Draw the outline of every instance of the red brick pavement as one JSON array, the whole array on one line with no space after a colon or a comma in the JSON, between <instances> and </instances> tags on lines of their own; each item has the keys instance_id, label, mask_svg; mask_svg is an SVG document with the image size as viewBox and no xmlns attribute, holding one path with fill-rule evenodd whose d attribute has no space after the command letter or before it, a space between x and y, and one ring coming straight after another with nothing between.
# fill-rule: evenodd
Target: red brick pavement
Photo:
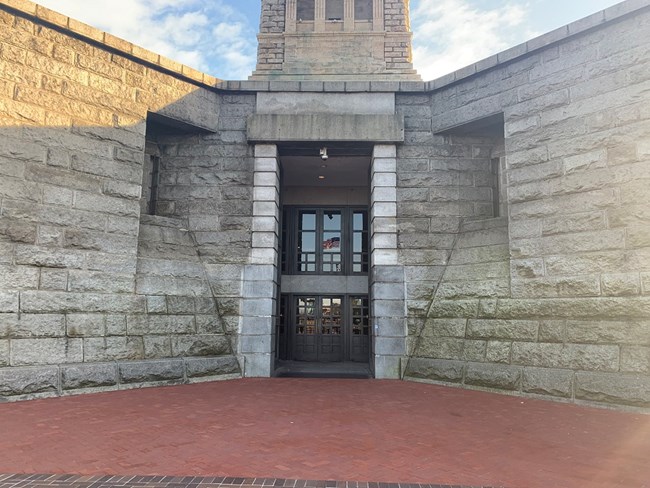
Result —
<instances>
[{"instance_id":1,"label":"red brick pavement","mask_svg":"<svg viewBox=\"0 0 650 488\"><path fill-rule=\"evenodd\" d=\"M419 383L381 380L287 379L252 379L114 392L0 405L0 473L45 473L227 476L481 485L535 488L561 487L568 488L650 487L650 416L442 387Z\"/></svg>"}]
</instances>

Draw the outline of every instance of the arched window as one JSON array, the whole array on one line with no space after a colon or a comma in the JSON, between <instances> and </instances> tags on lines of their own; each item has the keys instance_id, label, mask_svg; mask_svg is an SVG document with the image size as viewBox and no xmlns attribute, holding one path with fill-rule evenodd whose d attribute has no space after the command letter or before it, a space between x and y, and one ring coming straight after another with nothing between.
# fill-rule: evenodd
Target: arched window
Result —
<instances>
[{"instance_id":1,"label":"arched window","mask_svg":"<svg viewBox=\"0 0 650 488\"><path fill-rule=\"evenodd\" d=\"M296 19L299 21L313 21L315 17L315 0L297 0L297 12Z\"/></svg>"},{"instance_id":2,"label":"arched window","mask_svg":"<svg viewBox=\"0 0 650 488\"><path fill-rule=\"evenodd\" d=\"M373 16L373 0L354 0L355 14L355 20L372 20Z\"/></svg>"}]
</instances>

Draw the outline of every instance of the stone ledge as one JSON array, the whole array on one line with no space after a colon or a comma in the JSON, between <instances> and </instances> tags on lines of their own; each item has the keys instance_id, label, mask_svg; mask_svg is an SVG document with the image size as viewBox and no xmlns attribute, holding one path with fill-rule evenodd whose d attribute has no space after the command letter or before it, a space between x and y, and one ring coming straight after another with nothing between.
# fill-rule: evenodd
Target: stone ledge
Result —
<instances>
[{"instance_id":1,"label":"stone ledge","mask_svg":"<svg viewBox=\"0 0 650 488\"><path fill-rule=\"evenodd\" d=\"M0 402L105 391L177 384L183 384L241 377L240 366L235 356L216 356L156 359L148 360L84 363L0 368Z\"/></svg>"},{"instance_id":2,"label":"stone ledge","mask_svg":"<svg viewBox=\"0 0 650 488\"><path fill-rule=\"evenodd\" d=\"M400 142L404 140L404 122L403 117L395 115L353 115L317 114L293 115L271 114L258 114L249 117L247 123L247 136L249 142L314 141L353 141L358 142L369 141L377 143L384 142Z\"/></svg>"},{"instance_id":3,"label":"stone ledge","mask_svg":"<svg viewBox=\"0 0 650 488\"><path fill-rule=\"evenodd\" d=\"M426 382L469 389L475 389L503 394L610 408L625 409L631 408L646 413L650 411L650 376L640 374L588 372L565 369L544 368L487 363L481 363L456 360L411 357L407 360L404 375L405 380Z\"/></svg>"}]
</instances>

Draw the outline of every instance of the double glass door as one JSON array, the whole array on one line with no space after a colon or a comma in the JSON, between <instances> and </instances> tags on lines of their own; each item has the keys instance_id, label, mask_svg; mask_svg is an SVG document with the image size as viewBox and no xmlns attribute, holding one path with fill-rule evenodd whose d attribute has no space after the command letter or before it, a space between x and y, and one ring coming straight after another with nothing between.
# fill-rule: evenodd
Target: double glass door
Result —
<instances>
[{"instance_id":1,"label":"double glass door","mask_svg":"<svg viewBox=\"0 0 650 488\"><path fill-rule=\"evenodd\" d=\"M291 351L292 359L300 361L315 361L326 362L349 361L367 362L369 357L370 331L368 313L368 296L356 296L336 295L334 296L295 296L291 299L293 303L292 324L289 328L292 332L291 341Z\"/></svg>"}]
</instances>

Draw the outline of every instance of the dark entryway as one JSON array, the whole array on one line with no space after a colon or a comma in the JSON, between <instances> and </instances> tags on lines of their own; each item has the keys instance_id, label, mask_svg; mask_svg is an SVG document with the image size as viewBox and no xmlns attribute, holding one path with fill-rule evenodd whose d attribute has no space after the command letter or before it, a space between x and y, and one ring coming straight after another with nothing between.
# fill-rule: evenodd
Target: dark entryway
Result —
<instances>
[{"instance_id":1,"label":"dark entryway","mask_svg":"<svg viewBox=\"0 0 650 488\"><path fill-rule=\"evenodd\" d=\"M367 296L335 295L282 295L281 323L279 329L279 345L280 359L299 361L324 362L354 362L369 363L370 333Z\"/></svg>"}]
</instances>

